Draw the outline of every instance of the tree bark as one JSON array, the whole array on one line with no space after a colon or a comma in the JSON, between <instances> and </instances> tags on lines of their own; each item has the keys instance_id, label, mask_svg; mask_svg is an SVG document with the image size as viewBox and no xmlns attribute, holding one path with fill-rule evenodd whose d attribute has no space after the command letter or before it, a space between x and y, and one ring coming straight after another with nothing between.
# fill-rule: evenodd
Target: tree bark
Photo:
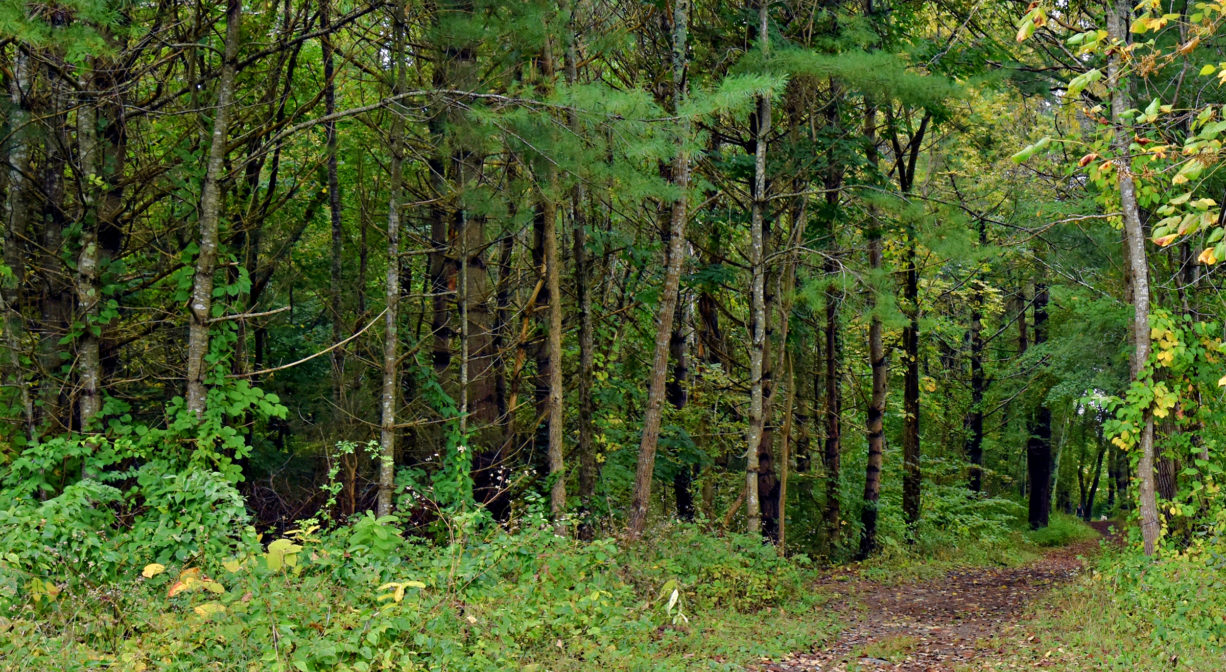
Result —
<instances>
[{"instance_id":1,"label":"tree bark","mask_svg":"<svg viewBox=\"0 0 1226 672\"><path fill-rule=\"evenodd\" d=\"M400 213L402 192L403 133L403 115L393 113L389 141L389 190L387 224L387 257L382 375L380 441L380 455L376 515L382 517L391 513L396 447L396 419L398 403L399 359L398 313L400 293ZM392 4L392 55L395 78L392 92L395 96L405 89L405 4Z\"/></svg>"},{"instance_id":2,"label":"tree bark","mask_svg":"<svg viewBox=\"0 0 1226 672\"><path fill-rule=\"evenodd\" d=\"M758 96L755 120L755 165L751 212L751 245L749 259L751 270L751 325L750 374L751 398L748 433L747 464L747 534L754 535L760 532L761 514L758 486L759 454L763 449L763 438L766 422L764 404L764 367L767 320L765 292L765 238L767 198L766 189L766 164L767 142L771 124L772 111L770 96ZM769 53L769 0L759 2L758 23L758 43L764 56Z\"/></svg>"},{"instance_id":3,"label":"tree bark","mask_svg":"<svg viewBox=\"0 0 1226 672\"><path fill-rule=\"evenodd\" d=\"M572 230L576 301L579 314L578 336L579 356L579 370L577 374L578 418L579 496L584 517L579 530L581 538L590 539L595 535L590 521L592 502L595 495L598 467L594 443L594 418L595 410L592 392L595 360L593 311L590 286L591 278L587 248L587 201L585 185L582 180L577 180L571 194ZM573 25L569 27L566 57L566 81L573 86L578 82L578 60L575 31ZM567 121L577 136L580 130L578 114L572 111Z\"/></svg>"},{"instance_id":4,"label":"tree bark","mask_svg":"<svg viewBox=\"0 0 1226 672\"><path fill-rule=\"evenodd\" d=\"M329 301L332 329L332 343L338 343L344 338L342 312L343 256L342 202L338 171L338 141L335 119L330 119L324 125L327 160L326 176L331 234ZM320 0L319 18L321 33L321 45L324 75L324 91L325 115L329 117L336 112L336 98L335 69L330 16L331 0ZM334 412L334 421L339 424L345 418L343 401L345 386L345 348L336 348L330 353ZM349 455L346 460L356 459L356 455Z\"/></svg>"},{"instance_id":5,"label":"tree bark","mask_svg":"<svg viewBox=\"0 0 1226 672\"><path fill-rule=\"evenodd\" d=\"M1117 155L1114 161L1123 218L1129 266L1132 276L1132 301L1134 309L1132 332L1134 349L1131 368L1132 382L1138 382L1148 375L1148 361L1150 350L1149 304L1150 300L1149 273L1144 231L1140 216L1129 156L1131 133L1123 113L1132 106L1128 80L1122 70L1121 56L1118 49L1111 52L1108 62L1107 83L1111 96L1111 113L1114 129L1113 147ZM1157 510L1154 476L1154 423L1152 408L1144 410L1138 443L1139 458L1137 470L1138 488L1137 493L1144 552L1148 556L1154 556L1160 531ZM1126 0L1117 0L1108 13L1108 34L1123 45L1128 39L1126 25L1133 5Z\"/></svg>"},{"instance_id":6,"label":"tree bark","mask_svg":"<svg viewBox=\"0 0 1226 672\"><path fill-rule=\"evenodd\" d=\"M1027 444L1027 457L1029 488L1029 524L1033 530L1048 526L1050 515L1053 474L1051 440L1051 412L1045 400L1041 400L1032 426ZM1047 310L1048 294L1046 284L1036 282L1033 302L1034 310L1034 345L1039 346L1047 341Z\"/></svg>"},{"instance_id":7,"label":"tree bark","mask_svg":"<svg viewBox=\"0 0 1226 672\"><path fill-rule=\"evenodd\" d=\"M209 347L214 277L218 252L218 232L222 206L220 183L223 174L230 117L233 103L242 7L241 0L227 0L227 25L222 69L219 77L217 98L208 158L200 203L198 252L191 296L187 357L186 409L198 418L203 416L207 404L206 363Z\"/></svg>"},{"instance_id":8,"label":"tree bark","mask_svg":"<svg viewBox=\"0 0 1226 672\"><path fill-rule=\"evenodd\" d=\"M637 459L633 498L628 526L628 536L637 537L642 533L647 519L655 459L664 402L670 336L679 293L680 275L684 260L684 239L687 216L690 169L687 145L690 138L690 121L683 117L679 122L677 148L672 167L672 180L679 193L672 205L670 217L668 259L656 322L656 336L644 425ZM685 97L685 73L687 65L687 49L690 0L674 0L672 47L672 107L674 112L680 109Z\"/></svg>"},{"instance_id":9,"label":"tree bark","mask_svg":"<svg viewBox=\"0 0 1226 672\"><path fill-rule=\"evenodd\" d=\"M862 531L857 557L865 559L876 549L879 495L884 443L884 417L886 406L888 375L882 332L882 322L878 313L877 288L871 287L867 296L867 310L870 316L869 337L869 350L872 392L866 416L866 431L868 450L861 517ZM866 101L864 132L869 165L876 167L878 160L876 141L876 108L870 101ZM871 274L875 277L882 267L882 247L881 232L876 222L870 222L866 235L868 239L868 256ZM871 14L871 0L866 0L867 10Z\"/></svg>"},{"instance_id":10,"label":"tree bark","mask_svg":"<svg viewBox=\"0 0 1226 672\"><path fill-rule=\"evenodd\" d=\"M978 493L982 491L984 421L983 404L985 389L985 379L983 363L984 340L982 330L983 309L985 296L983 278L975 278L971 302L970 344L971 406L967 414L965 424L967 433L966 452L970 463L969 486L971 492ZM981 217L977 223L979 245L982 249L987 245L986 226L985 222Z\"/></svg>"}]
</instances>

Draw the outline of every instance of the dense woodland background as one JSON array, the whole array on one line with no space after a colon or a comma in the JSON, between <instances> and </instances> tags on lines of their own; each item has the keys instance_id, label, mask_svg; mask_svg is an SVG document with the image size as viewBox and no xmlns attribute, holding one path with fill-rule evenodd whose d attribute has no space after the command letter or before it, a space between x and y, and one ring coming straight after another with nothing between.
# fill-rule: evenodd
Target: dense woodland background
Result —
<instances>
[{"instance_id":1,"label":"dense woodland background","mask_svg":"<svg viewBox=\"0 0 1226 672\"><path fill-rule=\"evenodd\" d=\"M1219 261L1226 259L1221 149L1226 3L1217 1L560 0L0 1L0 636L0 657L18 668L91 666L333 670L444 668L689 668L694 662L808 650L840 627L814 585L813 562L892 576L958 562L1014 565L1086 532L1071 516L1112 520L1130 536L1068 603L1096 609L1051 628L1096 633L1064 647L1105 646L1114 670L1220 669L1225 614L1202 595L1220 585L1226 518L1220 495L1226 361Z\"/></svg>"},{"instance_id":2,"label":"dense woodland background","mask_svg":"<svg viewBox=\"0 0 1226 672\"><path fill-rule=\"evenodd\" d=\"M459 513L515 528L536 511L577 539L638 534L676 518L707 530L759 533L786 550L831 562L991 535L1018 516L1039 529L1056 513L1140 520L1146 553L1203 548L1221 529L1222 311L1221 110L1222 2L799 1L438 1L0 2L2 212L0 454L8 511L0 522L12 539L43 539L5 561L34 577L64 569L37 550L68 533L47 525L48 511L92 511L104 539L145 536L144 554L106 556L111 568L194 559L247 524L278 536L307 518L326 525L369 511L414 537L445 541Z\"/></svg>"}]
</instances>

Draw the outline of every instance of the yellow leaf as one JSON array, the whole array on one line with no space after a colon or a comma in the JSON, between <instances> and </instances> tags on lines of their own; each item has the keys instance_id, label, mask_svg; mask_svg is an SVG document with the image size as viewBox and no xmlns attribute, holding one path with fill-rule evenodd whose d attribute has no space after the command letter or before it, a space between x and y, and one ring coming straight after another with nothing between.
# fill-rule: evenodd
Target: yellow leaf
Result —
<instances>
[{"instance_id":1,"label":"yellow leaf","mask_svg":"<svg viewBox=\"0 0 1226 672\"><path fill-rule=\"evenodd\" d=\"M157 563L153 563L146 565L142 571L142 575L146 578L152 578L164 572L166 568L164 565Z\"/></svg>"},{"instance_id":2,"label":"yellow leaf","mask_svg":"<svg viewBox=\"0 0 1226 672\"><path fill-rule=\"evenodd\" d=\"M235 560L226 561L222 563L224 569L231 573L237 573L242 567L243 563L237 559L233 559Z\"/></svg>"},{"instance_id":3,"label":"yellow leaf","mask_svg":"<svg viewBox=\"0 0 1226 672\"><path fill-rule=\"evenodd\" d=\"M1217 386L1226 386L1226 376L1221 377L1219 380L1217 384L1219 385Z\"/></svg>"},{"instance_id":4,"label":"yellow leaf","mask_svg":"<svg viewBox=\"0 0 1226 672\"><path fill-rule=\"evenodd\" d=\"M226 607L216 602L208 602L194 607L194 612L201 616L207 617L216 614L226 612Z\"/></svg>"},{"instance_id":5,"label":"yellow leaf","mask_svg":"<svg viewBox=\"0 0 1226 672\"><path fill-rule=\"evenodd\" d=\"M219 583L210 579L206 579L201 582L201 587L207 591L216 594L222 594L225 592L225 588Z\"/></svg>"},{"instance_id":6,"label":"yellow leaf","mask_svg":"<svg viewBox=\"0 0 1226 672\"><path fill-rule=\"evenodd\" d=\"M1205 248L1198 257L1198 262L1203 263L1207 265L1211 265L1215 264L1217 260L1213 248Z\"/></svg>"}]
</instances>

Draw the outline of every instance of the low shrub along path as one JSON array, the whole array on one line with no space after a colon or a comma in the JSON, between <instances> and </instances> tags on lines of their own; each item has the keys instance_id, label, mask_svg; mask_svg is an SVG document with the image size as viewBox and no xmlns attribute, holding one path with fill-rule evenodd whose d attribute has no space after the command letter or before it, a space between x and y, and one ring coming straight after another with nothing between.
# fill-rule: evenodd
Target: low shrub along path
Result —
<instances>
[{"instance_id":1,"label":"low shrub along path","mask_svg":"<svg viewBox=\"0 0 1226 672\"><path fill-rule=\"evenodd\" d=\"M764 662L757 669L772 672L874 672L969 672L1004 653L997 642L1008 626L1015 624L1032 601L1076 576L1082 568L1082 557L1095 553L1100 541L1092 539L1052 550L1033 562L1013 568L972 568L955 570L937 579L900 585L885 585L848 574L831 576L826 587L836 596L830 603L849 625L834 640L784 660ZM1095 528L1105 535L1108 523L1094 523Z\"/></svg>"}]
</instances>

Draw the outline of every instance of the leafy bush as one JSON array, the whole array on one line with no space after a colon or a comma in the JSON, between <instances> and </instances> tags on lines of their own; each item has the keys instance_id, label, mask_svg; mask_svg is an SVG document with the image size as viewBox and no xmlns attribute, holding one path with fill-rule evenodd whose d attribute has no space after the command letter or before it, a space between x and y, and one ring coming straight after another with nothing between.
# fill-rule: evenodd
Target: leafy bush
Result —
<instances>
[{"instance_id":1,"label":"leafy bush","mask_svg":"<svg viewBox=\"0 0 1226 672\"><path fill-rule=\"evenodd\" d=\"M525 521L517 534L480 526L463 514L454 518L455 541L448 545L427 545L402 538L395 517L363 516L350 526L324 532L308 528L262 548L249 544L235 556L195 556L187 563L126 567L110 586L68 585L57 596L11 591L1 605L0 669L26 669L108 665L128 669L418 670L589 669L597 662L606 669L689 669L694 651L737 659L786 651L820 639L829 626L802 589L802 564L781 559L770 547L751 537L713 538L688 525L664 530L652 542L623 547L610 538L583 544L557 535L541 518ZM807 613L802 619L778 613L767 634L736 614L769 605ZM678 590L671 609L661 589L670 583ZM722 641L712 644L708 632L719 632Z\"/></svg>"},{"instance_id":2,"label":"leafy bush","mask_svg":"<svg viewBox=\"0 0 1226 672\"><path fill-rule=\"evenodd\" d=\"M1051 515L1048 526L1037 530L1028 530L1025 534L1025 538L1030 542L1042 547L1050 547L1063 546L1075 542L1099 537L1099 533L1076 517L1057 512Z\"/></svg>"}]
</instances>

